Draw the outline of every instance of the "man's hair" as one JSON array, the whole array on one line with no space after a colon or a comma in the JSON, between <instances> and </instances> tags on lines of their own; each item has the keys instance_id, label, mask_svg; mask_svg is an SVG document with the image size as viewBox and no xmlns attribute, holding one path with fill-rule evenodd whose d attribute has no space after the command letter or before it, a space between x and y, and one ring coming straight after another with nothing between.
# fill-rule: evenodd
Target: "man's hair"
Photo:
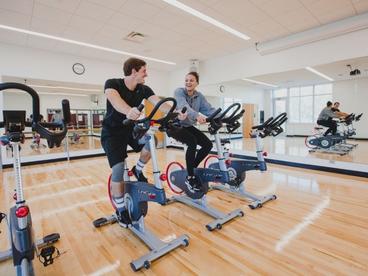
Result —
<instances>
[{"instance_id":1,"label":"man's hair","mask_svg":"<svg viewBox=\"0 0 368 276\"><path fill-rule=\"evenodd\" d=\"M331 105L334 104L330 101L327 102L327 107L333 106Z\"/></svg>"},{"instance_id":2,"label":"man's hair","mask_svg":"<svg viewBox=\"0 0 368 276\"><path fill-rule=\"evenodd\" d=\"M195 77L198 84L199 82L199 74L197 72L191 71L193 72L190 72L186 75L191 75Z\"/></svg>"},{"instance_id":3,"label":"man's hair","mask_svg":"<svg viewBox=\"0 0 368 276\"><path fill-rule=\"evenodd\" d=\"M124 74L125 76L129 76L132 74L132 70L135 69L137 71L139 71L141 67L146 65L146 62L143 60L136 58L130 58L124 62L123 68Z\"/></svg>"}]
</instances>

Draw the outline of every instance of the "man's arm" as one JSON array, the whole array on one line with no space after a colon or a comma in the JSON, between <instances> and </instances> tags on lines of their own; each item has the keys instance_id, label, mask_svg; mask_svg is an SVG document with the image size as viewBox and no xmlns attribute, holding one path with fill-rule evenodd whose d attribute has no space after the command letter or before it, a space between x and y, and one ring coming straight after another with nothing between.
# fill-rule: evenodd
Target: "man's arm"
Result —
<instances>
[{"instance_id":1,"label":"man's arm","mask_svg":"<svg viewBox=\"0 0 368 276\"><path fill-rule=\"evenodd\" d=\"M110 102L114 109L121 113L126 115L128 119L130 119L134 120L138 118L141 112L136 108L131 107L122 99L116 89L109 88L105 90L105 94L109 102Z\"/></svg>"}]
</instances>

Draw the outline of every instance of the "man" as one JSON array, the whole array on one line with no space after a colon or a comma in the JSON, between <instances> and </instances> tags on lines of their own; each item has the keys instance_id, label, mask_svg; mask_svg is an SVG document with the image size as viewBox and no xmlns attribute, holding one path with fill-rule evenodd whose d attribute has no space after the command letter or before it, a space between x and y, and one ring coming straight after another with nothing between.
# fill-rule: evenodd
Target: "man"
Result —
<instances>
[{"instance_id":1,"label":"man","mask_svg":"<svg viewBox=\"0 0 368 276\"><path fill-rule=\"evenodd\" d=\"M334 106L330 109L336 114L340 116L344 117L348 116L348 114L344 112L341 112L339 108L340 104L339 102L336 102L332 105Z\"/></svg>"},{"instance_id":2,"label":"man","mask_svg":"<svg viewBox=\"0 0 368 276\"><path fill-rule=\"evenodd\" d=\"M330 133L333 135L335 135L337 131L337 123L332 119L334 118L345 117L337 113L339 113L338 111L334 112L332 109L332 102L328 101L325 108L321 111L319 115L317 120L317 124L327 127L328 127L327 131L324 133L324 137Z\"/></svg>"},{"instance_id":3,"label":"man","mask_svg":"<svg viewBox=\"0 0 368 276\"><path fill-rule=\"evenodd\" d=\"M147 73L146 62L140 59L134 58L129 58L125 62L123 67L125 78L113 79L107 80L104 87L107 100L106 114L102 124L101 141L102 146L108 158L109 164L112 169L111 185L112 189L112 198L116 207L120 225L126 227L130 222L128 213L124 203L124 183L123 179L124 169L124 162L127 156L127 146L130 145L135 152L141 152L139 160L132 170L138 181L147 182L147 178L143 175L142 170L144 166L150 159L150 154L149 141L144 137L138 141L132 138L133 126L123 126L123 121L127 118L133 120L137 120L141 114L137 108L145 98L154 105L161 99L155 95L151 88L144 84ZM169 104L164 104L160 108L163 112L167 112L171 109ZM186 119L186 114L179 114L179 119Z\"/></svg>"}]
</instances>

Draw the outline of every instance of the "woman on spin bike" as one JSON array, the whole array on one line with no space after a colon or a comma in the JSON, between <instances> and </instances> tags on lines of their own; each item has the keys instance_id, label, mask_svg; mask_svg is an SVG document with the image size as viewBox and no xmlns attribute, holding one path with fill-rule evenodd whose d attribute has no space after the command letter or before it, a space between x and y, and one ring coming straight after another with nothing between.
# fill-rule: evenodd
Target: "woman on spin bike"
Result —
<instances>
[{"instance_id":1,"label":"woman on spin bike","mask_svg":"<svg viewBox=\"0 0 368 276\"><path fill-rule=\"evenodd\" d=\"M201 185L194 175L194 170L208 154L212 148L213 145L209 138L193 125L197 122L201 124L206 123L206 117L201 114L208 116L211 115L216 109L212 107L203 95L203 94L196 90L199 83L199 76L197 72L189 72L185 78L185 88L177 88L174 93L174 96L177 102L177 107L179 110L186 106L187 110L187 118L180 122L182 128L168 131L169 136L187 145L186 158L186 167L188 172L188 176L185 183L191 192L195 192L200 191ZM197 152L197 145L201 145L201 149Z\"/></svg>"}]
</instances>

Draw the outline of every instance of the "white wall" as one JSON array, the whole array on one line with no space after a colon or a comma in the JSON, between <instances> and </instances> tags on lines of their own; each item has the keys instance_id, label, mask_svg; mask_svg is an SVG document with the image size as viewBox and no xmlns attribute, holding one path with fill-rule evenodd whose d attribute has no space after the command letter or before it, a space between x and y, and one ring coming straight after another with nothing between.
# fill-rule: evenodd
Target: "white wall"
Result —
<instances>
[{"instance_id":1,"label":"white wall","mask_svg":"<svg viewBox=\"0 0 368 276\"><path fill-rule=\"evenodd\" d=\"M117 63L112 63L65 54L56 53L42 50L11 45L0 43L0 71L2 76L12 76L16 77L40 79L70 82L89 84L93 84L103 86L106 80L110 78L116 78L123 77L122 62L126 57L116 55ZM169 73L157 70L151 70L148 63L148 76L146 84L150 86L158 95L165 95L169 90ZM83 63L86 69L85 74L80 76L73 73L72 65L77 62Z\"/></svg>"},{"instance_id":2,"label":"white wall","mask_svg":"<svg viewBox=\"0 0 368 276\"><path fill-rule=\"evenodd\" d=\"M354 137L361 138L368 138L368 116L367 112L368 94L368 78L363 78L347 81L341 81L333 83L333 100L341 102L340 110L347 113L353 113L357 114L361 113L365 113L362 117L361 121L355 123L354 126L356 129L357 135Z\"/></svg>"}]
</instances>

